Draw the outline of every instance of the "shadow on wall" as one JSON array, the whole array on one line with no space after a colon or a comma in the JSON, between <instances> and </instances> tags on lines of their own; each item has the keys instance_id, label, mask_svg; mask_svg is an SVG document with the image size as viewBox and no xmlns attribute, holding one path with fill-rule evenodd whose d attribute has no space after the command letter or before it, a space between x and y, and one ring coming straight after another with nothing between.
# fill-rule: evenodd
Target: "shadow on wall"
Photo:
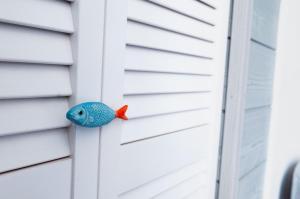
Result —
<instances>
[{"instance_id":1,"label":"shadow on wall","mask_svg":"<svg viewBox=\"0 0 300 199\"><path fill-rule=\"evenodd\" d=\"M282 182L280 188L280 199L290 199L291 197L291 191L293 176L294 171L297 164L297 162L293 162L288 168L283 177Z\"/></svg>"}]
</instances>

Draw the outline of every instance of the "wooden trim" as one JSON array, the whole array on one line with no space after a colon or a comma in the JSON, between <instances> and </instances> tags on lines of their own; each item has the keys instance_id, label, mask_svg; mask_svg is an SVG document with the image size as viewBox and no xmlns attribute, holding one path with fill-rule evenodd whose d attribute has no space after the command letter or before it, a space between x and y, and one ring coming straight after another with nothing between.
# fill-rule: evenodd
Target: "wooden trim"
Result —
<instances>
[{"instance_id":1,"label":"wooden trim","mask_svg":"<svg viewBox=\"0 0 300 199\"><path fill-rule=\"evenodd\" d=\"M235 0L233 3L233 12L231 36L231 44L229 58L228 85L227 90L225 114L223 144L220 177L220 182L219 199L236 199L238 192L239 162L241 133L243 129L245 106L245 100L246 92L250 44L253 0L247 0L243 1Z\"/></svg>"},{"instance_id":2,"label":"wooden trim","mask_svg":"<svg viewBox=\"0 0 300 199\"><path fill-rule=\"evenodd\" d=\"M116 110L123 105L124 81L125 52L126 42L127 5L127 1L113 0L106 0L105 15L105 28L104 39L102 85L102 101L111 107ZM98 199L118 199L119 187L119 157L121 139L122 121L120 120L115 120L109 125L102 127L101 131L100 148L99 171L99 182Z\"/></svg>"},{"instance_id":3,"label":"wooden trim","mask_svg":"<svg viewBox=\"0 0 300 199\"><path fill-rule=\"evenodd\" d=\"M75 31L71 38L74 61L74 64L71 68L71 74L72 86L74 95L70 99L70 104L72 105L86 101L101 101L101 84L103 41L104 16L105 2L101 0L84 0L82 1L76 1L72 2L72 11ZM72 126L71 129L70 137L72 148L73 167L72 170L72 199L97 199L98 195L98 173L99 151L100 130L97 128L90 129L77 126L76 127Z\"/></svg>"}]
</instances>

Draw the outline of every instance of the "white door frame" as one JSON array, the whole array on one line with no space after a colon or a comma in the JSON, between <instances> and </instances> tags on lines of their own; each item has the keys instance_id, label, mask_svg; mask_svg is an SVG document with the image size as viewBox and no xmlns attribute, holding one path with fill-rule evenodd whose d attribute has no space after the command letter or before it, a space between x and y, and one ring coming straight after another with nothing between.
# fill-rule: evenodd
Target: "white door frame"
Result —
<instances>
[{"instance_id":1,"label":"white door frame","mask_svg":"<svg viewBox=\"0 0 300 199\"><path fill-rule=\"evenodd\" d=\"M101 101L102 71L103 37L104 24L105 4L105 0L74 0L72 3L72 11L75 30L71 38L74 62L70 69L73 94L70 100L70 104L72 105L86 101ZM98 181L100 132L99 128L88 129L77 126L76 127L72 126L70 129L70 140L72 148L72 159L73 163L72 174L72 199L98 199Z\"/></svg>"},{"instance_id":2,"label":"white door frame","mask_svg":"<svg viewBox=\"0 0 300 199\"><path fill-rule=\"evenodd\" d=\"M222 154L220 176L219 199L236 199L238 195L239 164L240 156L240 144L244 123L245 102L246 98L248 69L250 45L253 0L233 0L233 11L231 35L231 39L229 59L228 81L227 88L224 125L223 134Z\"/></svg>"},{"instance_id":3,"label":"white door frame","mask_svg":"<svg viewBox=\"0 0 300 199\"><path fill-rule=\"evenodd\" d=\"M104 38L102 84L102 102L103 102L111 107L115 110L119 108L123 105L124 75L126 39L127 11L127 1L121 0L106 0ZM111 124L101 128L100 148L99 171L99 184L98 199L117 199L119 191L118 189L119 177L119 156L121 139L122 121L120 120L114 120Z\"/></svg>"}]
</instances>

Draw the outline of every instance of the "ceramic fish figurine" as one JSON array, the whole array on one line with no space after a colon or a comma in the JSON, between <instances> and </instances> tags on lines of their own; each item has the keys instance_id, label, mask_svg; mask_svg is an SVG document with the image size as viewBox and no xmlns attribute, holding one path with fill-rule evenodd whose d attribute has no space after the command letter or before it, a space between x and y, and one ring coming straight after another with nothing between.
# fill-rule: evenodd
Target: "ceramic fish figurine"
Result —
<instances>
[{"instance_id":1,"label":"ceramic fish figurine","mask_svg":"<svg viewBox=\"0 0 300 199\"><path fill-rule=\"evenodd\" d=\"M113 119L118 118L125 120L129 119L127 118L125 114L127 110L128 106L126 105L115 111L106 105L100 102L86 102L77 105L73 107L67 112L66 117L72 122L78 125L85 127L91 128L96 127L100 127L112 121Z\"/></svg>"}]
</instances>

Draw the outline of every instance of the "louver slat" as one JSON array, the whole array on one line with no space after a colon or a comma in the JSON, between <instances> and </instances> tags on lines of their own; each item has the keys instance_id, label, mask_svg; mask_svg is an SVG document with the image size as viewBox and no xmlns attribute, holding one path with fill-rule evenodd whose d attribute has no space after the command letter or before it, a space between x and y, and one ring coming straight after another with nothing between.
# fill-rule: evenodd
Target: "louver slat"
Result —
<instances>
[{"instance_id":1,"label":"louver slat","mask_svg":"<svg viewBox=\"0 0 300 199\"><path fill-rule=\"evenodd\" d=\"M71 198L70 194L71 194L71 159L64 159L48 163L11 172L0 175L0 198L6 199L11 198L20 198L21 195L23 199L36 199L40 198L47 199L66 199Z\"/></svg>"},{"instance_id":2,"label":"louver slat","mask_svg":"<svg viewBox=\"0 0 300 199\"><path fill-rule=\"evenodd\" d=\"M44 29L61 32L70 33L74 31L71 9L71 5L65 1L57 0L28 0L24 1L16 0L1 0L0 5L0 21L2 22L16 24L31 27Z\"/></svg>"}]
</instances>

